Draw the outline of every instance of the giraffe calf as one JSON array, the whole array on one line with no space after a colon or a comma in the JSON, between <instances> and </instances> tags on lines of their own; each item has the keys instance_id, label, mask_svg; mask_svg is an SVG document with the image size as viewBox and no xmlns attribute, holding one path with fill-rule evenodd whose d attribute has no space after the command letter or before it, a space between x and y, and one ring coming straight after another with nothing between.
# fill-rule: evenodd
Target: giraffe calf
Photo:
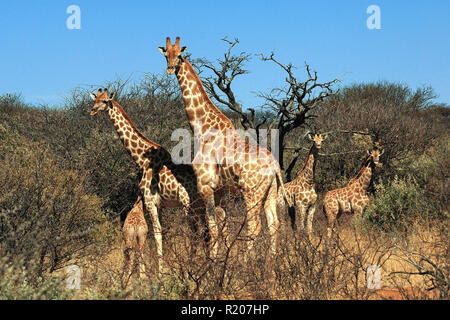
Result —
<instances>
[{"instance_id":1,"label":"giraffe calf","mask_svg":"<svg viewBox=\"0 0 450 320\"><path fill-rule=\"evenodd\" d=\"M345 187L329 191L325 194L323 203L324 211L328 221L327 233L329 238L331 237L332 231L337 220L340 215L351 213L358 217L369 203L369 199L366 193L366 191L370 183L375 166L381 166L379 159L383 152L375 148L369 153L368 151L369 156L365 161L363 167L355 177L351 179Z\"/></svg>"},{"instance_id":2,"label":"giraffe calf","mask_svg":"<svg viewBox=\"0 0 450 320\"><path fill-rule=\"evenodd\" d=\"M313 143L311 147L305 162L302 168L298 173L295 179L285 184L286 195L296 207L288 209L294 209L295 213L291 218L291 224L294 231L296 227L295 221L298 215L301 230L305 230L305 216L306 218L306 230L309 237L311 237L312 231L312 225L315 209L315 203L317 198L317 194L315 190L315 168L319 150L322 146L322 142L326 139L327 134L322 135L317 133L313 135L310 133L306 134ZM278 199L277 203L279 208L285 207L283 199L280 190L278 194Z\"/></svg>"},{"instance_id":3,"label":"giraffe calf","mask_svg":"<svg viewBox=\"0 0 450 320\"><path fill-rule=\"evenodd\" d=\"M145 267L143 258L144 248L146 241L148 231L148 227L144 216L143 203L141 196L139 196L133 207L127 216L122 229L123 236L125 241L124 256L124 272L128 277L137 270L140 278L140 271L145 271ZM138 271L138 266L143 268Z\"/></svg>"}]
</instances>

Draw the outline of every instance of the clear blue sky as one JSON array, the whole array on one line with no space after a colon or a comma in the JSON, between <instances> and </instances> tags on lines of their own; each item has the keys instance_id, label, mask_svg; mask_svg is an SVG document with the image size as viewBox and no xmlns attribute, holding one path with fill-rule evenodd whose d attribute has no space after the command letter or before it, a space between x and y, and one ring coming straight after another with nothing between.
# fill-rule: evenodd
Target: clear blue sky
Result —
<instances>
[{"instance_id":1,"label":"clear blue sky","mask_svg":"<svg viewBox=\"0 0 450 320\"><path fill-rule=\"evenodd\" d=\"M274 50L279 60L286 63L291 62L298 67L299 79L303 76L303 64L306 60L319 74L319 80L326 81L337 77L343 80L342 84L383 80L404 82L414 89L423 85L431 85L439 96L437 102L450 103L450 0L418 1L405 0L287 1L234 1L158 1L50 0L30 1L0 1L0 93L21 93L26 101L36 104L47 103L57 106L76 86L101 85L119 75L125 77L133 74L138 77L145 72L165 73L165 60L156 48L165 44L165 36L180 37L193 57L202 57L212 60L222 56L227 46L219 40L225 36L241 40L238 50L267 54ZM260 102L253 93L281 85L285 76L279 69L254 57L248 68L252 72L235 83L236 96L244 106L255 106ZM370 30L366 27L367 7L374 4L381 8L381 30ZM74 4L81 8L81 30L66 29L67 7Z\"/></svg>"}]
</instances>

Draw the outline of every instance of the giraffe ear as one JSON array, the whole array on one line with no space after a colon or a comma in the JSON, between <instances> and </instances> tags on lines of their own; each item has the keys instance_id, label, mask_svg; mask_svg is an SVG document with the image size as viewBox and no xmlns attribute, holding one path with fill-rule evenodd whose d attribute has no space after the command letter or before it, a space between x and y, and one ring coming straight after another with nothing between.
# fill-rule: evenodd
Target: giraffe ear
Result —
<instances>
[{"instance_id":1,"label":"giraffe ear","mask_svg":"<svg viewBox=\"0 0 450 320\"><path fill-rule=\"evenodd\" d=\"M112 90L109 94L109 99L112 100L115 98L116 93L113 91Z\"/></svg>"},{"instance_id":2,"label":"giraffe ear","mask_svg":"<svg viewBox=\"0 0 450 320\"><path fill-rule=\"evenodd\" d=\"M186 46L183 46L180 51L181 54L185 53L187 48Z\"/></svg>"},{"instance_id":3,"label":"giraffe ear","mask_svg":"<svg viewBox=\"0 0 450 320\"><path fill-rule=\"evenodd\" d=\"M158 47L159 51L163 54L165 54L167 50L165 49L167 48L162 47Z\"/></svg>"},{"instance_id":4,"label":"giraffe ear","mask_svg":"<svg viewBox=\"0 0 450 320\"><path fill-rule=\"evenodd\" d=\"M91 99L95 101L97 97L94 93L90 93L90 95Z\"/></svg>"}]
</instances>

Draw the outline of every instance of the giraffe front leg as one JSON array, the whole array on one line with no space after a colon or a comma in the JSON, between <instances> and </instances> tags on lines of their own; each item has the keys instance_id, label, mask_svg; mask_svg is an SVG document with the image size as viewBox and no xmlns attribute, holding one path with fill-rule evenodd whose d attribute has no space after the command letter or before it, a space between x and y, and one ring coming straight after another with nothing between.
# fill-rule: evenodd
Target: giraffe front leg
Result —
<instances>
[{"instance_id":1,"label":"giraffe front leg","mask_svg":"<svg viewBox=\"0 0 450 320\"><path fill-rule=\"evenodd\" d=\"M370 202L369 198L365 195L363 195L362 198L362 200L353 208L356 219L357 218L361 217L362 213L364 209L369 203Z\"/></svg>"},{"instance_id":2,"label":"giraffe front leg","mask_svg":"<svg viewBox=\"0 0 450 320\"><path fill-rule=\"evenodd\" d=\"M135 237L134 230L130 226L129 222L131 218L130 214L128 214L124 224L122 232L124 240L123 259L123 277L124 283L122 284L126 287L130 278L132 274L133 252Z\"/></svg>"},{"instance_id":3,"label":"giraffe front leg","mask_svg":"<svg viewBox=\"0 0 450 320\"><path fill-rule=\"evenodd\" d=\"M303 203L298 203L295 208L296 212L296 215L299 216L299 228L302 232L305 228L305 219L307 208Z\"/></svg>"},{"instance_id":4,"label":"giraffe front leg","mask_svg":"<svg viewBox=\"0 0 450 320\"><path fill-rule=\"evenodd\" d=\"M156 244L158 264L158 271L160 275L163 271L163 263L162 256L163 258L162 237L162 230L161 225L159 220L157 207L151 200L147 200L149 201L146 201L146 206L147 210L149 213L152 223L155 240Z\"/></svg>"},{"instance_id":5,"label":"giraffe front leg","mask_svg":"<svg viewBox=\"0 0 450 320\"><path fill-rule=\"evenodd\" d=\"M297 230L296 219L296 208L294 207L287 207L288 214L290 223L291 223L291 227L294 232Z\"/></svg>"},{"instance_id":6,"label":"giraffe front leg","mask_svg":"<svg viewBox=\"0 0 450 320\"><path fill-rule=\"evenodd\" d=\"M218 229L216 215L216 210L213 190L209 187L204 186L199 190L203 198L204 203L206 207L206 212L209 231L210 235L209 252L211 259L215 259L217 255L218 249Z\"/></svg>"},{"instance_id":7,"label":"giraffe front leg","mask_svg":"<svg viewBox=\"0 0 450 320\"><path fill-rule=\"evenodd\" d=\"M310 238L312 234L312 225L314 217L315 209L316 209L314 204L310 206L308 210L306 226L308 235Z\"/></svg>"},{"instance_id":8,"label":"giraffe front leg","mask_svg":"<svg viewBox=\"0 0 450 320\"><path fill-rule=\"evenodd\" d=\"M218 230L220 235L224 242L226 247L229 248L228 230L226 220L226 213L224 209L220 206L216 206L215 212L218 224Z\"/></svg>"},{"instance_id":9,"label":"giraffe front leg","mask_svg":"<svg viewBox=\"0 0 450 320\"><path fill-rule=\"evenodd\" d=\"M334 227L336 218L338 214L339 210L339 205L337 201L326 201L325 199L324 208L327 219L327 238L330 239L332 235L332 231Z\"/></svg>"},{"instance_id":10,"label":"giraffe front leg","mask_svg":"<svg viewBox=\"0 0 450 320\"><path fill-rule=\"evenodd\" d=\"M247 230L248 244L247 248L248 250L248 254L251 254L253 249L255 239L259 234L261 230L261 221L260 217L261 209L262 205L260 201L258 201L253 193L248 194L243 194L244 200L246 205L247 215Z\"/></svg>"},{"instance_id":11,"label":"giraffe front leg","mask_svg":"<svg viewBox=\"0 0 450 320\"><path fill-rule=\"evenodd\" d=\"M362 211L362 208L358 207L353 207L352 209L354 217L354 218L358 219L361 215Z\"/></svg>"},{"instance_id":12,"label":"giraffe front leg","mask_svg":"<svg viewBox=\"0 0 450 320\"><path fill-rule=\"evenodd\" d=\"M271 255L275 257L277 247L278 235L280 224L276 208L276 202L272 199L268 199L265 204L264 207L267 222L271 239Z\"/></svg>"}]
</instances>

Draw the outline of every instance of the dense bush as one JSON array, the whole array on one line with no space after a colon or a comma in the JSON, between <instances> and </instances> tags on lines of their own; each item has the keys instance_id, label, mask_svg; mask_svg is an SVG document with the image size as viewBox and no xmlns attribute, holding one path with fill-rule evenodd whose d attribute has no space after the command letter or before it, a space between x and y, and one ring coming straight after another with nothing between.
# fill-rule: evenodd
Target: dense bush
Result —
<instances>
[{"instance_id":1,"label":"dense bush","mask_svg":"<svg viewBox=\"0 0 450 320\"><path fill-rule=\"evenodd\" d=\"M3 257L7 257L10 262L21 258L34 271L29 273L32 282L45 273L54 271L64 266L68 261L90 255L98 255L111 239L108 230L110 226L101 209L102 201L98 196L86 192L85 178L83 173L60 168L55 162L52 154L44 143L31 142L1 127L0 132L0 143L2 165L0 169L0 180L2 184L0 191L0 247Z\"/></svg>"},{"instance_id":2,"label":"dense bush","mask_svg":"<svg viewBox=\"0 0 450 320\"><path fill-rule=\"evenodd\" d=\"M347 87L327 101L318 111L316 124L321 131L331 131L335 130L364 132L366 135L337 132L324 143L325 153L337 154L330 157L326 157L321 164L323 177L321 181L323 186L333 186L343 176L350 178L359 171L366 150L372 148L375 143L379 143L385 152L381 158L383 167L377 175L390 179L396 175L403 176L407 174L407 170L415 160L415 156L419 155L432 146L435 141L446 135L446 127L449 123L441 116L437 116L429 111L433 106L432 100L435 96L431 88L420 88L413 92L407 85L385 82L366 84L359 84Z\"/></svg>"},{"instance_id":3,"label":"dense bush","mask_svg":"<svg viewBox=\"0 0 450 320\"><path fill-rule=\"evenodd\" d=\"M38 277L32 281L30 281L30 270L23 265L23 261L7 262L3 258L0 264L0 300L59 300L68 299L73 296L73 292L66 289L65 284L62 279L56 276L51 276L46 278Z\"/></svg>"},{"instance_id":4,"label":"dense bush","mask_svg":"<svg viewBox=\"0 0 450 320\"><path fill-rule=\"evenodd\" d=\"M420 217L425 218L429 212L419 186L415 180L411 178L400 179L394 176L394 180L386 185L382 182L375 184L375 195L369 206L366 210L365 217L372 223L387 231L406 231L408 226L413 222L415 218Z\"/></svg>"}]
</instances>

